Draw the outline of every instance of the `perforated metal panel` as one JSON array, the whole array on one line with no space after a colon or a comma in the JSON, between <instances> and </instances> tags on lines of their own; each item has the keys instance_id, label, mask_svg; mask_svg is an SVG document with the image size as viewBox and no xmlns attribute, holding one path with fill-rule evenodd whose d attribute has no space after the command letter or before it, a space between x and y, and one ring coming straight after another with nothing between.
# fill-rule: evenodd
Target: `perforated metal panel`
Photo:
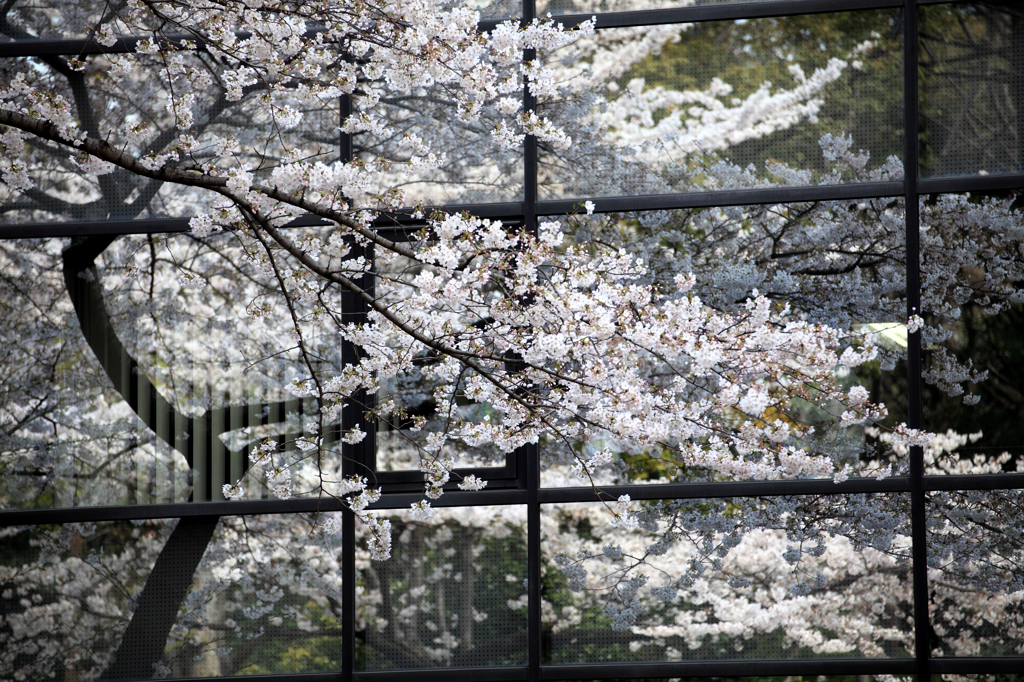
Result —
<instances>
[{"instance_id":1,"label":"perforated metal panel","mask_svg":"<svg viewBox=\"0 0 1024 682\"><path fill-rule=\"evenodd\" d=\"M431 520L415 521L409 512L391 513L393 557L388 561L361 563L357 607L366 627L363 669L413 668L520 664L526 660L526 595L525 506L436 509Z\"/></svg>"},{"instance_id":2,"label":"perforated metal panel","mask_svg":"<svg viewBox=\"0 0 1024 682\"><path fill-rule=\"evenodd\" d=\"M547 573L544 580L546 663L587 663L599 660L634 661L674 661L747 658L883 657L907 655L913 649L912 600L908 583L909 498L899 495L674 501L633 503L626 526L614 523L612 509L599 504L545 505L543 553ZM840 509L860 517L860 523L834 512Z\"/></svg>"},{"instance_id":3,"label":"perforated metal panel","mask_svg":"<svg viewBox=\"0 0 1024 682\"><path fill-rule=\"evenodd\" d=\"M341 582L339 536L317 532L311 535L310 518L298 514L263 517L239 517L218 522L217 517L194 517L165 521L81 523L47 527L7 527L0 536L0 678L5 679L143 679L172 676L180 678L316 671L341 668L340 625Z\"/></svg>"},{"instance_id":4,"label":"perforated metal panel","mask_svg":"<svg viewBox=\"0 0 1024 682\"><path fill-rule=\"evenodd\" d=\"M158 74L163 65L146 55L84 56L85 70L66 78L66 57L0 59L0 82L12 82L20 72L30 84L63 97L76 113L80 129L139 156L153 157L172 166L203 164L223 156L226 149L244 161L256 153L265 161L279 162L289 150L299 158L332 162L337 159L338 100L330 99L311 105L286 95L279 102L302 114L300 124L289 128L257 112L253 102L259 94L250 90L237 103L226 100L224 90L216 85L201 89L189 113L182 110L173 115L167 109L169 90ZM74 157L47 142L39 141L23 155L30 176L41 192L15 193L0 187L0 208L5 222L136 219L191 216L224 203L220 196L194 187L143 178L123 170L97 174L80 170L87 157ZM187 51L181 56L183 68L194 69L199 79L212 68ZM174 151L181 133L194 137L196 146L189 159ZM276 134L268 137L260 126L276 128ZM134 125L139 132L133 137L125 131ZM193 117L192 125L185 125L187 114ZM270 169L256 173L268 176Z\"/></svg>"},{"instance_id":5,"label":"perforated metal panel","mask_svg":"<svg viewBox=\"0 0 1024 682\"><path fill-rule=\"evenodd\" d=\"M1019 523L1004 523L1008 519L1024 519L1024 495L1019 491L951 491L931 493L928 499L928 511L930 516L929 563L934 575L929 605L935 639L934 648L944 656L1003 656L1024 654L1024 536Z\"/></svg>"},{"instance_id":6,"label":"perforated metal panel","mask_svg":"<svg viewBox=\"0 0 1024 682\"><path fill-rule=\"evenodd\" d=\"M336 526L307 515L287 514L222 518L198 567L169 639L162 666L176 677L316 672L342 668L342 603L341 536Z\"/></svg>"},{"instance_id":7,"label":"perforated metal panel","mask_svg":"<svg viewBox=\"0 0 1024 682\"><path fill-rule=\"evenodd\" d=\"M115 666L118 655L124 662L139 652L130 652L131 646L119 651L130 623L135 622L135 641L145 650L147 639L142 617L134 620L150 575L177 524L175 520L139 522L74 523L57 526L4 528L0 541L0 676L4 679L48 679L67 675L86 680L97 679ZM160 638L160 653L167 636L166 626L159 635L160 624L156 623L150 637ZM164 587L154 584L148 596L153 596ZM174 586L167 583L166 589L173 592Z\"/></svg>"},{"instance_id":8,"label":"perforated metal panel","mask_svg":"<svg viewBox=\"0 0 1024 682\"><path fill-rule=\"evenodd\" d=\"M978 2L921 7L921 174L925 177L948 175L981 175L1021 171L1024 167L1024 9L1017 3Z\"/></svg>"},{"instance_id":9,"label":"perforated metal panel","mask_svg":"<svg viewBox=\"0 0 1024 682\"><path fill-rule=\"evenodd\" d=\"M390 171L383 176L382 186L396 186L406 193L406 206L478 202L508 202L522 199L523 162L520 149L506 149L491 143L491 133L501 118L492 106L485 107L479 120L468 124L452 114L457 110L458 85L454 84L439 85L398 92L381 86L382 105L375 107L376 115L383 118L389 129L388 137L382 141L366 133L353 135L353 147L357 157L364 153L383 156L393 162ZM407 161L413 156L424 158L425 154L407 141L414 138L426 142L439 161L436 168L411 167Z\"/></svg>"},{"instance_id":10,"label":"perforated metal panel","mask_svg":"<svg viewBox=\"0 0 1024 682\"><path fill-rule=\"evenodd\" d=\"M552 63L577 61L555 95L540 97L538 110L557 124L576 129L573 147L563 151L540 141L539 184L542 198L631 195L773 186L871 181L870 173L835 161L835 142L823 146L822 137L850 137L849 152L869 154L869 167L882 167L890 156L901 156L902 122L899 15L891 10L785 18L601 30L594 36L545 58ZM593 136L575 126L580 120L598 130Z\"/></svg>"}]
</instances>

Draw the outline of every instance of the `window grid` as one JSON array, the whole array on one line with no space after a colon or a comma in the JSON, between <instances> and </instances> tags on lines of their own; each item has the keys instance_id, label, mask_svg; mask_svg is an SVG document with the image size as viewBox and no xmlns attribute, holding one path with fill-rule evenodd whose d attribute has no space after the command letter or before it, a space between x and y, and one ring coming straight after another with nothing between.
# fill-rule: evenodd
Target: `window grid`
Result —
<instances>
[{"instance_id":1,"label":"window grid","mask_svg":"<svg viewBox=\"0 0 1024 682\"><path fill-rule=\"evenodd\" d=\"M921 446L911 448L910 475L879 480L855 479L836 484L829 480L808 480L603 486L598 497L592 488L541 488L538 445L529 445L516 453L517 488L476 492L449 491L435 507L527 504L528 609L528 664L521 666L416 670L416 680L462 681L608 679L639 677L870 674L914 675L927 680L933 674L1018 673L1024 665L1021 657L934 658L930 655L926 533L926 493L947 490L1003 490L1024 488L1024 474L925 476ZM606 663L545 665L541 664L541 508L544 503L614 500L624 493L638 500L835 494L899 492L911 494L916 657L873 659L767 660ZM901 182L670 194L645 197L600 197L597 212L684 208L825 200L902 197L906 207L908 317L918 312L921 305L919 222L918 205L920 196L936 193L1024 189L1024 174L961 178L918 178L918 7L943 3L939 0L777 0L773 2L726 4L598 14L597 28L608 28L902 7L904 22L904 167L911 170ZM0 512L0 526L89 521L190 517L199 520L226 516L343 510L343 669L335 673L311 673L287 676L311 682L334 680L389 680L407 672L355 670L356 580L355 516L334 500L292 499L186 503ZM529 135L524 144L524 199L523 203L450 205L442 208L523 223L528 230L536 231L538 216L570 214L586 197L569 200L537 200L537 140ZM153 219L134 221L81 222L35 225L0 225L0 239L187 232L188 219ZM121 40L110 49L83 40L43 40L0 44L0 57L130 52L135 42ZM923 429L920 334L910 334L908 348L908 425ZM342 446L348 473L355 473L355 463L373 462L373 425L363 425L370 436L362 444ZM422 497L417 493L386 493L372 509L403 509ZM417 223L404 213L380 219L380 229L401 232ZM339 142L342 158L352 158L352 136L342 133ZM342 304L357 319L366 315L365 307L354 299ZM584 15L565 15L552 18L569 26L590 18ZM534 0L523 0L523 22L536 16ZM524 110L535 110L536 100L524 89ZM356 359L356 349L346 342L343 358ZM317 220L298 219L295 226L320 224ZM282 675L255 675L255 679L282 679ZM485 31L498 23L487 19L480 24ZM341 116L351 108L344 97ZM532 51L525 52L524 61L536 58Z\"/></svg>"}]
</instances>

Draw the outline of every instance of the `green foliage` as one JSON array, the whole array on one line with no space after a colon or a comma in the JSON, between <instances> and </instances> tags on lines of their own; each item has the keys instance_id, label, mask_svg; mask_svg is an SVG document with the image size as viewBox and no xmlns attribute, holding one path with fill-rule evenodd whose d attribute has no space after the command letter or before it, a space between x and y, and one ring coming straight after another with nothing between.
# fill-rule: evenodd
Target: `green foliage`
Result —
<instances>
[{"instance_id":1,"label":"green foliage","mask_svg":"<svg viewBox=\"0 0 1024 682\"><path fill-rule=\"evenodd\" d=\"M660 52L641 61L622 81L643 77L648 87L661 86L675 90L706 89L714 77L732 86L737 102L751 95L768 82L771 92L796 86L789 67L800 66L808 77L832 58L845 58L868 40L874 45L856 58L861 64L847 67L840 79L827 88L824 106L815 121L804 121L768 136L738 144L723 154L734 161L757 158L780 161L792 167L825 170L818 142L825 133L854 135L854 148L869 151L875 163L902 152L902 29L900 12L888 10L869 11L695 24L682 33L679 42L667 44Z\"/></svg>"},{"instance_id":2,"label":"green foliage","mask_svg":"<svg viewBox=\"0 0 1024 682\"><path fill-rule=\"evenodd\" d=\"M1010 172L1019 172L1024 166L1024 84L1019 76L1024 66L1024 9L1018 1L998 0L989 2L943 4L920 8L920 149L922 176Z\"/></svg>"}]
</instances>

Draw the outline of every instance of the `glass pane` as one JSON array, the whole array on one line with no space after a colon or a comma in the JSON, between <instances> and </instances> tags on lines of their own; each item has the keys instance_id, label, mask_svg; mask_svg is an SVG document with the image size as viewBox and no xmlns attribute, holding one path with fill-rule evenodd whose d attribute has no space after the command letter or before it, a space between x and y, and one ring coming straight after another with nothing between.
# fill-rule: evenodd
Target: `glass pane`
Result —
<instances>
[{"instance_id":1,"label":"glass pane","mask_svg":"<svg viewBox=\"0 0 1024 682\"><path fill-rule=\"evenodd\" d=\"M967 491L931 493L928 500L929 524L928 547L931 627L933 631L933 655L950 656L1008 656L1024 654L1024 630L1021 615L1024 610L1024 538L1018 521L1024 513L1024 496L1019 490L1009 491Z\"/></svg>"},{"instance_id":2,"label":"glass pane","mask_svg":"<svg viewBox=\"0 0 1024 682\"><path fill-rule=\"evenodd\" d=\"M984 175L1024 171L1024 9L1014 2L973 2L920 7L921 174L925 177L948 175Z\"/></svg>"},{"instance_id":3,"label":"glass pane","mask_svg":"<svg viewBox=\"0 0 1024 682\"><path fill-rule=\"evenodd\" d=\"M754 658L883 657L913 655L912 602L909 559L910 551L909 497L903 495L786 497L781 498L546 505L543 511L544 609L544 662L573 663Z\"/></svg>"},{"instance_id":4,"label":"glass pane","mask_svg":"<svg viewBox=\"0 0 1024 682\"><path fill-rule=\"evenodd\" d=\"M469 381L476 375L464 370L453 385L443 373L442 359L433 350L418 344L409 349L407 338L394 331L395 336L389 339L396 349L394 355L406 354L410 356L410 367L392 376L378 375L377 406L391 410L377 421L377 471L421 470L421 463L451 459L458 468L505 466L507 454L492 442L468 444L452 435L463 423L484 423L502 418L489 403L480 403L469 397ZM420 317L425 310L408 304L429 278L438 277L435 282L443 281L445 276L440 268L398 257L386 261L378 260L378 277L390 284L385 293L376 292L383 304L391 310L404 312L412 319ZM448 319L460 319L469 324L482 324L487 314L486 308L466 305L460 300L450 301L441 295L430 297L430 306ZM455 391L457 404L453 409L438 408L439 399L435 392L443 387L446 392ZM489 296L499 291L501 285L492 283L483 288ZM440 447L435 439L442 434L448 434Z\"/></svg>"},{"instance_id":5,"label":"glass pane","mask_svg":"<svg viewBox=\"0 0 1024 682\"><path fill-rule=\"evenodd\" d=\"M371 563L366 556L360 557L361 575L357 591L357 607L360 621L365 623L365 631L357 643L357 669L365 670L459 666L510 665L526 663L526 587L525 506L436 509L430 519L414 519L409 512L387 512L392 526L392 559Z\"/></svg>"},{"instance_id":6,"label":"glass pane","mask_svg":"<svg viewBox=\"0 0 1024 682\"><path fill-rule=\"evenodd\" d=\"M902 112L900 14L892 10L602 30L543 59L555 71L555 84L539 98L538 113L572 134L573 145L564 150L542 140L540 150L540 189L542 198L630 195L758 187L811 185L901 178Z\"/></svg>"},{"instance_id":7,"label":"glass pane","mask_svg":"<svg viewBox=\"0 0 1024 682\"><path fill-rule=\"evenodd\" d=\"M492 443L469 445L463 442L446 441L440 449L430 443L430 436L448 432L454 418L475 422L488 421L497 417L496 411L488 405L475 403L462 406L458 415L438 414L433 393L442 383L438 377L425 378L421 372L412 370L382 381L377 400L391 400L405 408L378 421L376 461L378 471L420 470L422 463L450 458L460 468L505 466L507 455ZM434 362L425 353L421 360L426 367Z\"/></svg>"},{"instance_id":8,"label":"glass pane","mask_svg":"<svg viewBox=\"0 0 1024 682\"><path fill-rule=\"evenodd\" d=\"M295 328L276 281L259 277L247 255L254 249L234 235L214 234L202 240L191 235L118 238L92 262L81 256L96 240L73 244L59 240L0 242L0 308L4 317L2 369L0 376L0 505L8 509L223 499L222 486L235 482L250 468L243 485L249 497L318 494L321 472L328 486L337 480L340 463L337 416L320 420L313 398L298 399L292 381L307 366L292 339ZM292 301L311 361L325 378L337 375L342 367L334 319L341 302L333 289L325 288L312 298ZM268 441L274 445L265 462L248 461L254 446ZM309 456L319 436L323 458ZM307 229L306 238L328 234ZM277 251L283 267L289 261Z\"/></svg>"},{"instance_id":9,"label":"glass pane","mask_svg":"<svg viewBox=\"0 0 1024 682\"><path fill-rule=\"evenodd\" d=\"M457 92L450 86L437 85L405 91L393 91L381 83L379 87L380 104L374 107L374 113L388 128L386 135L380 138L367 133L355 134L354 153L368 163L379 157L388 160L391 168L380 176L381 187L394 187L405 192L405 206L521 201L523 174L522 148L506 149L494 143L490 135L503 117L491 106L486 107L477 121L470 124L458 118ZM423 157L427 148L441 158L436 168L412 167L407 162L414 153ZM425 146L422 151L409 141L419 139ZM519 99L518 89L512 96Z\"/></svg>"},{"instance_id":10,"label":"glass pane","mask_svg":"<svg viewBox=\"0 0 1024 682\"><path fill-rule=\"evenodd\" d=\"M341 345L335 336L341 303L338 291L322 282L313 296L299 284L288 292L288 304L273 273L260 272L249 254L266 253L258 242L230 234L215 234L203 239L183 236L120 238L101 255L96 271L114 332L126 351L169 404L176 429L174 442L194 468L194 499L223 499L222 485L238 481L252 464L244 484L247 497L318 494L322 473L328 485L340 477L338 415L319 417L314 395L299 400L293 379L307 374L307 363L314 365L321 380L341 373ZM331 228L312 228L289 232L292 239L330 241ZM248 462L253 447L270 439L275 445L265 462ZM276 248L271 252L283 270L296 266L286 254ZM295 342L296 327L290 314L294 309L306 357ZM319 436L325 457L310 457Z\"/></svg>"},{"instance_id":11,"label":"glass pane","mask_svg":"<svg viewBox=\"0 0 1024 682\"><path fill-rule=\"evenodd\" d=\"M676 278L693 276L692 286L684 295L697 298L708 321L720 315L745 316L747 301L761 293L774 302L777 315L787 303L794 318L825 325L848 337L841 344L860 343L868 333L876 334L875 357L854 367L837 364L831 378L848 395L860 394L886 406L888 416L866 424L844 425L840 417L846 410L839 401L815 400L816 393L800 394L796 383L771 385L771 407L760 410L760 421L775 423L780 430L776 444L759 447L737 446L736 462L783 465L776 457L780 444L829 462L824 470L778 471L781 477L830 476L848 466L848 474L874 476L905 471L906 455L890 446L892 428L907 420L905 354L904 213L901 200L880 199L860 202L825 202L595 215L576 215L562 221L565 244L588 249L596 258L623 249L644 261L649 273L640 282L667 296L680 295L675 287ZM742 429L738 411L707 406L706 418L720 425L713 433L672 440L666 438L645 449L618 442L611 429L589 439L541 441L546 463L541 473L544 486L741 479L746 477L693 454L693 450ZM721 397L728 384L702 380L695 350L672 361L642 367L648 390L655 394L669 384L665 377L682 377L693 386L692 393L679 392L677 400L699 406ZM715 323L694 327L694 345L719 337L709 331ZM732 376L735 358L718 364L721 374ZM584 477L579 467L581 460L599 463ZM727 336L732 323L722 321Z\"/></svg>"},{"instance_id":12,"label":"glass pane","mask_svg":"<svg viewBox=\"0 0 1024 682\"><path fill-rule=\"evenodd\" d=\"M62 273L62 251L67 245L60 240L0 241L0 315L6 321L0 328L3 350L0 374L0 507L6 509L187 501L191 492L191 472L184 456L149 430L118 393L84 336ZM72 281L79 289L88 290L93 284L76 276Z\"/></svg>"},{"instance_id":13,"label":"glass pane","mask_svg":"<svg viewBox=\"0 0 1024 682\"><path fill-rule=\"evenodd\" d=\"M58 526L5 528L0 539L0 601L4 624L0 628L0 675L5 679L147 679L154 676L181 678L336 670L341 668L341 574L337 538L312 532L311 518L298 516L143 521L65 524Z\"/></svg>"},{"instance_id":14,"label":"glass pane","mask_svg":"<svg viewBox=\"0 0 1024 682\"><path fill-rule=\"evenodd\" d=\"M944 195L921 201L922 244L924 399L925 427L941 436L926 450L928 473L970 474L1020 470L1024 465L1024 351L1019 332L1024 328L1024 271L1016 254L1021 251L1024 217L1019 206L1019 192L997 195Z\"/></svg>"},{"instance_id":15,"label":"glass pane","mask_svg":"<svg viewBox=\"0 0 1024 682\"><path fill-rule=\"evenodd\" d=\"M83 72L70 71L60 57L0 59L0 82L14 82L20 73L28 84L66 99L89 138L100 138L141 157L152 157L181 165L215 164L228 151L235 155L230 164L241 163L264 178L291 153L296 158L332 163L338 159L339 100L333 99L308 102L293 94L274 94L275 104L293 109L300 122L290 128L284 121L272 121L257 98L266 93L250 85L238 101L230 101L220 79L220 67L191 51L175 52L197 98L191 108L181 107L177 118L166 108L170 93L159 74L165 65L155 57L141 54L85 56ZM13 190L6 183L0 186L0 221L7 223L102 220L189 216L225 204L222 196L195 188L141 177L88 157L76 157L65 148L36 138L20 156L35 187L25 193ZM180 135L195 139L191 152L179 146Z\"/></svg>"},{"instance_id":16,"label":"glass pane","mask_svg":"<svg viewBox=\"0 0 1024 682\"><path fill-rule=\"evenodd\" d=\"M5 4L3 17L0 17L0 41L21 41L45 38L86 38L102 19L104 23L108 23L113 19L107 2L99 0L87 0L80 2L69 2L65 0L16 0Z\"/></svg>"}]
</instances>

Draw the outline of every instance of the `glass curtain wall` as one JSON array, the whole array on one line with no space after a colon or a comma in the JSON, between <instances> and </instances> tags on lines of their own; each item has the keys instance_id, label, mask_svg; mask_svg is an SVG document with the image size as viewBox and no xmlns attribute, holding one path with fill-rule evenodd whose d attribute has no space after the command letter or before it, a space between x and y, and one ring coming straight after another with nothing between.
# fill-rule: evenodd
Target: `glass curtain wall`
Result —
<instances>
[{"instance_id":1,"label":"glass curtain wall","mask_svg":"<svg viewBox=\"0 0 1024 682\"><path fill-rule=\"evenodd\" d=\"M43 142L32 154L33 191L0 193L0 680L172 680L246 675L269 679L475 681L723 679L1019 679L1024 666L1024 374L1024 8L1011 1L851 0L502 0L476 4L483 32L509 17L574 25L595 16L596 33L557 51L526 51L522 60L557 64L563 79L540 93L522 89L523 106L574 134L568 148L530 135L514 151L488 147L490 121L465 125L438 91L384 101L389 125L406 134L434 135L451 150L445 166L395 177L413 204L492 219L536 234L541 223L558 220L569 243L643 256L656 283L693 272L704 304L728 313L756 289L792 307L796 319L875 333L878 357L855 368L836 367L837 382L889 410L875 424L826 428L828 406L790 405L807 429L794 447L827 460L839 471L752 481L673 456L643 457L609 438L579 443L545 438L506 454L493 444L451 447L456 473L429 520L409 510L424 497L418 450L438 431L428 360L354 399L365 408L396 398L408 411L377 418L355 408L320 429L318 406L288 390L301 352L267 343L290 325L274 302L281 291L242 268L248 245L238 235L190 233L188 220L216 200L200 192L112 173L99 180ZM113 57L136 48L129 39L108 48L86 39L107 3L9 0L0 12L0 81L19 73L77 101L87 130L124 116L158 64L141 64L118 89L81 94L86 83L63 65L70 56L112 68ZM328 162L402 152L387 141L337 131L356 104L342 96L270 142ZM391 522L392 558L374 562L365 548L370 533L338 499L316 493L318 478L366 476L383 492L369 507ZM304 338L320 366L343 372L359 351L320 326ZM368 318L361 299L324 285L307 300L344 324ZM398 243L418 239L423 214L413 205L377 218L373 228ZM212 108L207 131L226 137L252 113L243 101ZM288 226L299 239L329 241L330 226L302 216ZM899 423L940 436L908 447L889 436ZM260 464L245 500L227 500L224 487ZM302 456L313 432L321 434L322 461ZM459 490L455 482L471 475L488 482L484 490ZM789 417L765 410L762 419L790 433ZM405 277L401 262L375 269L376 277ZM466 407L468 420L491 419L480 405ZM356 425L368 435L355 445L342 437ZM253 449L273 442L271 461Z\"/></svg>"}]
</instances>

